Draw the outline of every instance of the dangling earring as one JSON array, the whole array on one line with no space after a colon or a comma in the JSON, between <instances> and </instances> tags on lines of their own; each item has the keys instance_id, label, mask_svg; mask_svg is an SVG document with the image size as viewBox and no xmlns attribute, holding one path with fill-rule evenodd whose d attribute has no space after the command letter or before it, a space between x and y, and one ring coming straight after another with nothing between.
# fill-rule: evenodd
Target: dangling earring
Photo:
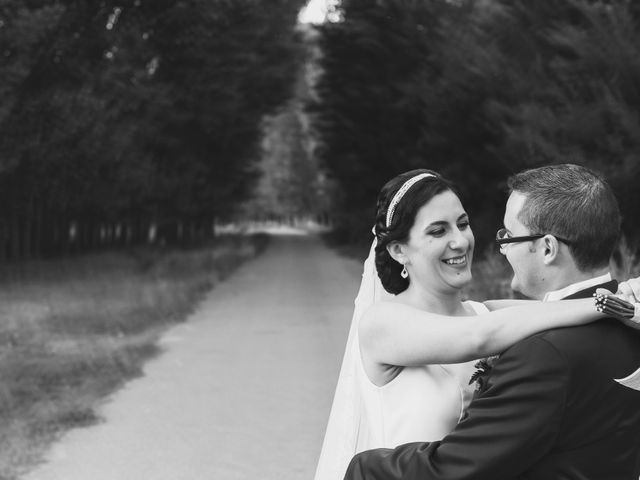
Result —
<instances>
[{"instance_id":1,"label":"dangling earring","mask_svg":"<svg viewBox=\"0 0 640 480\"><path fill-rule=\"evenodd\" d=\"M407 269L406 270L406 265L403 265L403 268L400 274L402 278L407 279L409 275Z\"/></svg>"}]
</instances>

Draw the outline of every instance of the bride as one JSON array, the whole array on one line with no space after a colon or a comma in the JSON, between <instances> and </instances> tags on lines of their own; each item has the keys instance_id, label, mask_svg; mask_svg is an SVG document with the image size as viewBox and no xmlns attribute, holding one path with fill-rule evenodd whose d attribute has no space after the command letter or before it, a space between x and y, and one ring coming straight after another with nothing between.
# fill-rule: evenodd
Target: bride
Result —
<instances>
[{"instance_id":1,"label":"bride","mask_svg":"<svg viewBox=\"0 0 640 480\"><path fill-rule=\"evenodd\" d=\"M397 176L385 185L378 196L374 242L365 264L362 282L356 301L345 353L316 473L315 480L341 480L353 454L372 448L392 447L408 442L438 440L451 431L461 418L473 394L474 387L468 382L474 371L475 359L496 355L520 340L546 329L584 324L602 317L594 308L594 299L566 300L561 302L493 301L482 303L463 300L462 289L470 283L474 240L468 217L452 184L435 172L428 170L414 170Z\"/></svg>"}]
</instances>

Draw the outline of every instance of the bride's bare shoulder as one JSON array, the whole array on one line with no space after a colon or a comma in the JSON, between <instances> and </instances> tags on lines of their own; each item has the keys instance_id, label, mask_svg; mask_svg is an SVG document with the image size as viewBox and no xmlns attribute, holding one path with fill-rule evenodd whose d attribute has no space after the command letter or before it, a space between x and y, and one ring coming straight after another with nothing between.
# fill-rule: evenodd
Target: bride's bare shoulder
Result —
<instances>
[{"instance_id":1,"label":"bride's bare shoulder","mask_svg":"<svg viewBox=\"0 0 640 480\"><path fill-rule=\"evenodd\" d=\"M383 338L387 336L397 325L397 318L409 309L413 308L394 299L378 302L368 307L363 313L360 319L358 327L361 345L365 350L368 346L375 346L376 339Z\"/></svg>"},{"instance_id":2,"label":"bride's bare shoulder","mask_svg":"<svg viewBox=\"0 0 640 480\"><path fill-rule=\"evenodd\" d=\"M379 301L369 306L365 313L372 312L382 312L390 310L407 309L418 309L414 307L403 301L398 299L393 298Z\"/></svg>"},{"instance_id":3,"label":"bride's bare shoulder","mask_svg":"<svg viewBox=\"0 0 640 480\"><path fill-rule=\"evenodd\" d=\"M378 323L376 324L391 322L398 319L399 316L405 316L418 314L423 316L426 315L430 315L430 313L403 302L400 300L391 299L378 302L372 305L366 310L364 312L361 321L361 325L366 324Z\"/></svg>"},{"instance_id":4,"label":"bride's bare shoulder","mask_svg":"<svg viewBox=\"0 0 640 480\"><path fill-rule=\"evenodd\" d=\"M370 323L382 317L389 315L389 313L400 307L402 304L394 300L383 300L385 301L380 301L371 305L363 312L360 324Z\"/></svg>"}]
</instances>

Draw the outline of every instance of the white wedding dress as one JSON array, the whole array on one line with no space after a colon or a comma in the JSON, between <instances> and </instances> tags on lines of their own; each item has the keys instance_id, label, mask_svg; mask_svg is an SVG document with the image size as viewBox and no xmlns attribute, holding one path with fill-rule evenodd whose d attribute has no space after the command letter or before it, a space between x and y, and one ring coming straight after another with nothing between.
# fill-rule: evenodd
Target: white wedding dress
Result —
<instances>
[{"instance_id":1,"label":"white wedding dress","mask_svg":"<svg viewBox=\"0 0 640 480\"><path fill-rule=\"evenodd\" d=\"M392 380L383 386L377 386L370 381L364 370L359 354L356 376L362 397L363 421L366 426L356 444L354 453L373 448L392 447L410 442L439 440L452 431L455 426L461 419L472 397L474 388L469 383L476 361L450 365L438 364L415 367L406 367ZM488 311L482 303L470 302L478 314Z\"/></svg>"},{"instance_id":2,"label":"white wedding dress","mask_svg":"<svg viewBox=\"0 0 640 480\"><path fill-rule=\"evenodd\" d=\"M363 312L371 305L390 297L384 290L375 272L374 261L375 241L365 263L361 287L356 299L353 318L321 452L314 480L342 480L348 464L354 454L371 448L392 447L408 442L438 440L451 431L460 419L472 396L473 387L468 384L474 369L475 361L452 365L428 365L417 367L406 367L391 381L380 388L371 382L365 372L361 359L358 338L358 324ZM468 302L478 314L488 311L482 303Z\"/></svg>"}]
</instances>

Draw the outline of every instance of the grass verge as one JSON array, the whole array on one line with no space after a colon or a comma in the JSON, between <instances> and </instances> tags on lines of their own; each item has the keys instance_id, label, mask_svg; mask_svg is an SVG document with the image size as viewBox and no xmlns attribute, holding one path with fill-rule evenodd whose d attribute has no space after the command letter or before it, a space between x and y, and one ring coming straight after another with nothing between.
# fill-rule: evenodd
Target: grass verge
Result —
<instances>
[{"instance_id":1,"label":"grass verge","mask_svg":"<svg viewBox=\"0 0 640 480\"><path fill-rule=\"evenodd\" d=\"M14 480L40 460L49 445L68 429L92 424L100 420L95 409L104 398L119 388L128 380L141 374L143 364L159 352L157 340L168 327L184 320L212 287L231 273L238 265L262 251L268 242L266 235L220 237L212 245L186 250L163 250L139 249L122 253L105 253L64 260L30 262L25 264L4 266L0 269L0 422L0 480Z\"/></svg>"}]
</instances>

